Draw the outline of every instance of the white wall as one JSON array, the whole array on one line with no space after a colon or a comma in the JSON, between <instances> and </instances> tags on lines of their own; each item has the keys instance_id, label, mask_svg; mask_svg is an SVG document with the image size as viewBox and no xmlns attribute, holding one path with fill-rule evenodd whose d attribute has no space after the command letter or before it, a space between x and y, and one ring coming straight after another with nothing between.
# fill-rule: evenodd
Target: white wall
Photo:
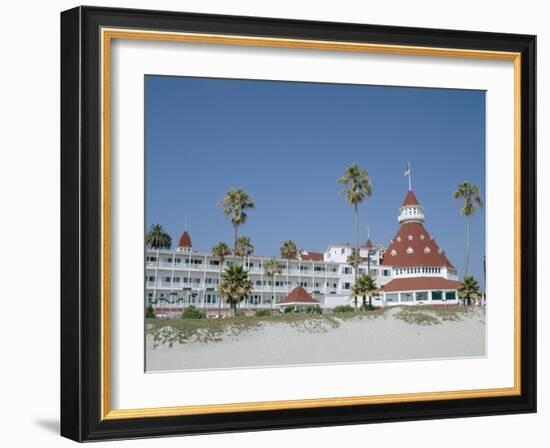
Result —
<instances>
[{"instance_id":1,"label":"white wall","mask_svg":"<svg viewBox=\"0 0 550 448\"><path fill-rule=\"evenodd\" d=\"M2 240L2 310L5 316L0 325L2 336L2 359L0 374L2 389L0 411L3 424L0 439L6 445L68 446L72 442L57 437L59 353L59 277L58 270L59 182L59 11L75 6L77 2L54 0L47 2L30 1L6 2L2 5L0 92L0 108L2 115L0 182L3 208L0 221ZM548 67L550 56L547 41L550 37L549 12L544 10L545 2L532 0L514 1L496 1L462 0L458 2L395 0L391 2L287 0L216 0L98 1L88 0L86 4L322 20L538 34L538 108L539 112L538 149L548 145L546 126L550 122L548 89L545 80L550 77ZM550 398L543 375L548 357L542 358L541 345L550 346L549 332L539 325L539 415L496 417L242 434L147 440L95 446L175 446L200 447L221 446L225 448L288 445L336 446L344 442L352 446L458 447L491 445L501 447L522 446L546 446L549 437L550 411L546 408ZM548 228L550 207L546 194L550 186L550 176L539 175L539 205L546 199L546 206L539 209L539 229ZM29 271L15 268L29 264L28 253L20 248L38 250L56 260L41 260ZM543 273L543 255L539 255L539 298L548 297L548 266ZM31 309L28 316L11 318L7 313L16 299L24 300ZM546 173L550 167L548 155L539 149L539 174ZM547 233L539 232L540 254L550 249ZM539 300L539 322L550 318L545 305Z\"/></svg>"}]
</instances>

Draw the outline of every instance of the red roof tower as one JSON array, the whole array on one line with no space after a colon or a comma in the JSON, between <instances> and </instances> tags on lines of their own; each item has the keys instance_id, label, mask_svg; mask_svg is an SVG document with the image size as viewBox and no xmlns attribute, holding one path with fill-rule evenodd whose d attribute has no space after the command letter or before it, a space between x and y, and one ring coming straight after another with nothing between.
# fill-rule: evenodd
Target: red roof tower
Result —
<instances>
[{"instance_id":1,"label":"red roof tower","mask_svg":"<svg viewBox=\"0 0 550 448\"><path fill-rule=\"evenodd\" d=\"M396 267L444 267L455 268L446 256L444 251L438 246L435 240L429 233L424 226L424 213L422 208L413 192L409 190L403 202L398 220L400 227L390 244L385 253L381 264Z\"/></svg>"},{"instance_id":2,"label":"red roof tower","mask_svg":"<svg viewBox=\"0 0 550 448\"><path fill-rule=\"evenodd\" d=\"M185 230L182 234L178 243L177 247L178 251L186 251L190 252L192 249L192 242L189 234L187 230Z\"/></svg>"}]
</instances>

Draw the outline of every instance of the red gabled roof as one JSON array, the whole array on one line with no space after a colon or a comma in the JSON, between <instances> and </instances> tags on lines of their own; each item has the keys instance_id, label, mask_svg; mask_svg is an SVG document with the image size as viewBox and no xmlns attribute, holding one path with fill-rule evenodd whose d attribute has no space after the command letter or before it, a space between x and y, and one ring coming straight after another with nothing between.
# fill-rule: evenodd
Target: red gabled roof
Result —
<instances>
[{"instance_id":1,"label":"red gabled roof","mask_svg":"<svg viewBox=\"0 0 550 448\"><path fill-rule=\"evenodd\" d=\"M370 239L367 239L367 241L363 247L367 249L372 249L373 247L373 245Z\"/></svg>"},{"instance_id":2,"label":"red gabled roof","mask_svg":"<svg viewBox=\"0 0 550 448\"><path fill-rule=\"evenodd\" d=\"M191 239L189 234L186 229L181 236L178 245L178 247L183 248L192 248L192 244Z\"/></svg>"},{"instance_id":3,"label":"red gabled roof","mask_svg":"<svg viewBox=\"0 0 550 448\"><path fill-rule=\"evenodd\" d=\"M311 252L305 251L301 251L300 254L300 259L304 261L323 261L324 259L323 253Z\"/></svg>"},{"instance_id":4,"label":"red gabled roof","mask_svg":"<svg viewBox=\"0 0 550 448\"><path fill-rule=\"evenodd\" d=\"M298 303L313 304L317 304L318 302L312 298L312 297L302 286L298 286L291 291L285 299L280 302L281 304L288 303Z\"/></svg>"},{"instance_id":5,"label":"red gabled roof","mask_svg":"<svg viewBox=\"0 0 550 448\"><path fill-rule=\"evenodd\" d=\"M415 195L412 190L409 190L407 193L402 205L402 206L419 205L419 203Z\"/></svg>"},{"instance_id":6,"label":"red gabled roof","mask_svg":"<svg viewBox=\"0 0 550 448\"><path fill-rule=\"evenodd\" d=\"M454 268L453 264L449 261L445 254L432 238L422 223L416 222L405 222L401 226L387 249L381 262L382 265L387 265L397 267L418 267L422 266L437 267L447 267ZM409 248L413 250L410 254Z\"/></svg>"},{"instance_id":7,"label":"red gabled roof","mask_svg":"<svg viewBox=\"0 0 550 448\"><path fill-rule=\"evenodd\" d=\"M385 292L406 291L431 290L458 289L463 285L460 281L450 280L441 277L415 277L413 278L400 278L392 280L379 289Z\"/></svg>"}]
</instances>

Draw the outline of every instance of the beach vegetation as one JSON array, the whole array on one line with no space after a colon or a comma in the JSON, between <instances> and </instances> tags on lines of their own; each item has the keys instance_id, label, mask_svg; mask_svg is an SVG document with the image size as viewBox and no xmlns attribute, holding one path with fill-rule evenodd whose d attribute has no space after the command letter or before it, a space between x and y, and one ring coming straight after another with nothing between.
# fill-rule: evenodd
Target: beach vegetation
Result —
<instances>
[{"instance_id":1,"label":"beach vegetation","mask_svg":"<svg viewBox=\"0 0 550 448\"><path fill-rule=\"evenodd\" d=\"M373 309L372 301L372 297L376 294L377 290L377 286L375 280L371 275L367 274L362 274L357 277L355 285L353 287L353 295L362 297L362 309ZM369 301L366 301L367 297Z\"/></svg>"},{"instance_id":2,"label":"beach vegetation","mask_svg":"<svg viewBox=\"0 0 550 448\"><path fill-rule=\"evenodd\" d=\"M244 264L244 259L254 254L254 247L251 242L250 237L242 236L237 239L236 251L236 255L240 257L243 264Z\"/></svg>"},{"instance_id":3,"label":"beach vegetation","mask_svg":"<svg viewBox=\"0 0 550 448\"><path fill-rule=\"evenodd\" d=\"M468 276L469 260L470 256L471 236L470 224L471 218L479 208L483 208L483 203L480 195L480 191L478 186L468 181L464 181L459 184L454 194L454 199L463 199L461 210L461 214L466 217L466 250L465 261L464 276Z\"/></svg>"},{"instance_id":4,"label":"beach vegetation","mask_svg":"<svg viewBox=\"0 0 550 448\"><path fill-rule=\"evenodd\" d=\"M279 263L276 259L272 258L264 263L264 275L270 279L271 287L271 308L273 308L275 300L274 291L275 277L282 274L282 268Z\"/></svg>"},{"instance_id":5,"label":"beach vegetation","mask_svg":"<svg viewBox=\"0 0 550 448\"><path fill-rule=\"evenodd\" d=\"M221 276L221 282L219 286L219 290L222 297L224 297L229 304L230 305L233 316L237 316L237 305L247 297L251 293L253 286L249 278L248 273L242 266L233 264L224 271Z\"/></svg>"},{"instance_id":6,"label":"beach vegetation","mask_svg":"<svg viewBox=\"0 0 550 448\"><path fill-rule=\"evenodd\" d=\"M233 255L234 261L237 254L238 228L246 223L248 217L247 210L253 209L255 208L255 204L251 197L247 192L240 188L235 189L229 189L221 201L221 204L223 211L225 217L231 217L231 223L233 227L234 237L234 246Z\"/></svg>"},{"instance_id":7,"label":"beach vegetation","mask_svg":"<svg viewBox=\"0 0 550 448\"><path fill-rule=\"evenodd\" d=\"M288 292L290 292L290 284L289 280L290 268L290 260L298 258L298 250L295 242L291 240L287 240L283 242L280 248L280 256L287 260L287 264L286 273L287 280Z\"/></svg>"},{"instance_id":8,"label":"beach vegetation","mask_svg":"<svg viewBox=\"0 0 550 448\"><path fill-rule=\"evenodd\" d=\"M345 187L340 190L340 194L345 195L347 202L353 206L354 214L354 224L355 242L354 246L356 254L359 254L359 219L358 206L363 202L365 198L371 196L373 187L371 178L369 176L367 170L361 168L355 163L346 168L344 175L337 182ZM356 284L358 270L357 267L357 262L354 267L355 282ZM357 296L354 295L354 301L356 310L358 306Z\"/></svg>"},{"instance_id":9,"label":"beach vegetation","mask_svg":"<svg viewBox=\"0 0 550 448\"><path fill-rule=\"evenodd\" d=\"M481 293L479 285L476 279L472 276L465 276L463 280L463 285L458 290L459 297L462 299L465 305L472 305L475 301L481 297Z\"/></svg>"},{"instance_id":10,"label":"beach vegetation","mask_svg":"<svg viewBox=\"0 0 550 448\"><path fill-rule=\"evenodd\" d=\"M221 241L214 245L211 251L212 255L218 258L219 262L218 290L219 297L218 300L218 317L221 317L221 306L222 304L221 295L219 292L219 286L221 283L221 277L224 263L226 258L231 254L231 250L225 242Z\"/></svg>"},{"instance_id":11,"label":"beach vegetation","mask_svg":"<svg viewBox=\"0 0 550 448\"><path fill-rule=\"evenodd\" d=\"M153 224L150 228L146 235L145 241L148 248L159 250L160 249L169 249L172 244L172 239L170 235L165 231L162 225L157 224Z\"/></svg>"},{"instance_id":12,"label":"beach vegetation","mask_svg":"<svg viewBox=\"0 0 550 448\"><path fill-rule=\"evenodd\" d=\"M205 319L206 315L193 305L189 305L191 306L186 307L182 313L180 318L187 319Z\"/></svg>"},{"instance_id":13,"label":"beach vegetation","mask_svg":"<svg viewBox=\"0 0 550 448\"><path fill-rule=\"evenodd\" d=\"M146 307L145 313L145 317L149 319L152 319L156 318L156 314L153 307L150 305Z\"/></svg>"},{"instance_id":14,"label":"beach vegetation","mask_svg":"<svg viewBox=\"0 0 550 448\"><path fill-rule=\"evenodd\" d=\"M355 308L349 305L338 305L334 307L333 312L336 313L346 313L355 312Z\"/></svg>"}]
</instances>

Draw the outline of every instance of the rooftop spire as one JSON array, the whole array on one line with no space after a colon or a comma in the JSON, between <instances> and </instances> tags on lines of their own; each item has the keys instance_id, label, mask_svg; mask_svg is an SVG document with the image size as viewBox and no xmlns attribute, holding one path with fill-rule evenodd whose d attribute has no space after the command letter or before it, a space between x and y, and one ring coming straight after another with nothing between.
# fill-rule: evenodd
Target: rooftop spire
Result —
<instances>
[{"instance_id":1,"label":"rooftop spire","mask_svg":"<svg viewBox=\"0 0 550 448\"><path fill-rule=\"evenodd\" d=\"M398 218L398 223L413 222L424 222L424 215L422 206L419 203L413 191L412 190L408 190L404 200L400 209L400 214Z\"/></svg>"}]
</instances>

